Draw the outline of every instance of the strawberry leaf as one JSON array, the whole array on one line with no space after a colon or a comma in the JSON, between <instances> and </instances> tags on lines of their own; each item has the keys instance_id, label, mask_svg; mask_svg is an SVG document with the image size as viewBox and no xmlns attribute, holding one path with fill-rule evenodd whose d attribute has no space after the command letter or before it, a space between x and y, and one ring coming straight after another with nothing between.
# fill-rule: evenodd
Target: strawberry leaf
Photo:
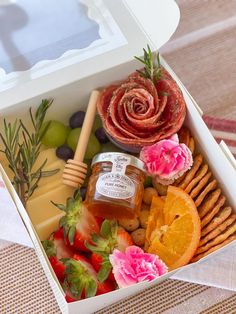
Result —
<instances>
[{"instance_id":1,"label":"strawberry leaf","mask_svg":"<svg viewBox=\"0 0 236 314\"><path fill-rule=\"evenodd\" d=\"M75 200L81 200L81 194L80 189L76 189L78 190L75 190L73 197Z\"/></svg>"},{"instance_id":2,"label":"strawberry leaf","mask_svg":"<svg viewBox=\"0 0 236 314\"><path fill-rule=\"evenodd\" d=\"M103 282L107 279L112 269L111 263L110 266L108 263L107 265L103 265L100 269L97 275L97 277L99 281L100 282L102 283Z\"/></svg>"},{"instance_id":3,"label":"strawberry leaf","mask_svg":"<svg viewBox=\"0 0 236 314\"><path fill-rule=\"evenodd\" d=\"M91 278L91 279L86 282L85 287L85 297L87 298L95 296L97 291L97 284L95 280Z\"/></svg>"},{"instance_id":4,"label":"strawberry leaf","mask_svg":"<svg viewBox=\"0 0 236 314\"><path fill-rule=\"evenodd\" d=\"M42 244L46 253L48 257L55 256L56 256L56 248L53 241L53 237L51 236L49 240L42 241Z\"/></svg>"},{"instance_id":5,"label":"strawberry leaf","mask_svg":"<svg viewBox=\"0 0 236 314\"><path fill-rule=\"evenodd\" d=\"M104 220L101 226L101 228L100 233L102 237L107 238L111 235L111 226L110 221L106 219L107 220Z\"/></svg>"},{"instance_id":6,"label":"strawberry leaf","mask_svg":"<svg viewBox=\"0 0 236 314\"><path fill-rule=\"evenodd\" d=\"M62 204L58 204L52 201L51 202L52 204L58 208L63 211L66 211L66 206Z\"/></svg>"},{"instance_id":7,"label":"strawberry leaf","mask_svg":"<svg viewBox=\"0 0 236 314\"><path fill-rule=\"evenodd\" d=\"M69 230L68 235L69 242L72 246L73 245L76 231L76 227L75 226L71 226Z\"/></svg>"},{"instance_id":8,"label":"strawberry leaf","mask_svg":"<svg viewBox=\"0 0 236 314\"><path fill-rule=\"evenodd\" d=\"M91 235L91 238L92 242L96 243L97 241L98 243L99 237L96 233L95 233Z\"/></svg>"}]
</instances>

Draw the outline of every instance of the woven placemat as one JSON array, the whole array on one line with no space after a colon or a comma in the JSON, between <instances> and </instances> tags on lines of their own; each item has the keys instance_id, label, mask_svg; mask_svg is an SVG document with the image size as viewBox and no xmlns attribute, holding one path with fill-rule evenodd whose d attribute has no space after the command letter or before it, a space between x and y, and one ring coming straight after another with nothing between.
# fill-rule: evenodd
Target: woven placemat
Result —
<instances>
[{"instance_id":1,"label":"woven placemat","mask_svg":"<svg viewBox=\"0 0 236 314\"><path fill-rule=\"evenodd\" d=\"M48 282L35 253L34 250L17 244L13 244L0 250L0 314L57 314L61 313ZM116 314L120 313L124 314L141 313L139 314L157 313L173 314L184 313L192 314L201 313L209 314L216 313L236 313L232 310L236 308L236 296L233 292L221 289L211 288L206 286L169 279L159 285L148 289L130 298L125 299L109 307L97 312L97 314ZM220 309L220 312L213 311Z\"/></svg>"},{"instance_id":2,"label":"woven placemat","mask_svg":"<svg viewBox=\"0 0 236 314\"><path fill-rule=\"evenodd\" d=\"M61 313L58 306L46 277L34 250L17 244L14 244L4 248L0 252L0 313L3 314L47 314Z\"/></svg>"}]
</instances>

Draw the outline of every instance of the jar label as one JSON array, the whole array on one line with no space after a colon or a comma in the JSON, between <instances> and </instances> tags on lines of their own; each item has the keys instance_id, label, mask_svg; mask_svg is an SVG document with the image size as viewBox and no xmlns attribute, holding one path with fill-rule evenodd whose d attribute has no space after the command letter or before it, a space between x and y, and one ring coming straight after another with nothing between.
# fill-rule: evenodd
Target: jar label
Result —
<instances>
[{"instance_id":1,"label":"jar label","mask_svg":"<svg viewBox=\"0 0 236 314\"><path fill-rule=\"evenodd\" d=\"M135 186L132 180L127 176L118 172L109 172L111 173L102 174L97 181L96 186L97 192L107 197L118 199L125 199L130 198L134 195L135 191Z\"/></svg>"}]
</instances>

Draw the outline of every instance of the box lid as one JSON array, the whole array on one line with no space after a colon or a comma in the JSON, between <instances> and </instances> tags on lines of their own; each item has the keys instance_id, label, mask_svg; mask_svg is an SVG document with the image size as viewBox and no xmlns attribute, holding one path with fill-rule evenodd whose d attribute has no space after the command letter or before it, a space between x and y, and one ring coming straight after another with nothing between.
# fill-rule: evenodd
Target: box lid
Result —
<instances>
[{"instance_id":1,"label":"box lid","mask_svg":"<svg viewBox=\"0 0 236 314\"><path fill-rule=\"evenodd\" d=\"M174 0L148 0L148 7L145 0L134 1L130 0L117 1L113 0L73 0L69 3L65 0L60 0L60 5L56 5L56 0L49 1L43 0L36 3L29 0L5 0L0 3L1 20L0 24L0 37L2 44L0 48L0 75L1 109L34 97L68 84L90 75L129 61L136 55L142 54L142 48L148 44L154 49L158 49L168 40L175 30L179 21L179 9ZM50 15L53 9L54 14ZM5 27L1 27L2 22Z\"/></svg>"}]
</instances>

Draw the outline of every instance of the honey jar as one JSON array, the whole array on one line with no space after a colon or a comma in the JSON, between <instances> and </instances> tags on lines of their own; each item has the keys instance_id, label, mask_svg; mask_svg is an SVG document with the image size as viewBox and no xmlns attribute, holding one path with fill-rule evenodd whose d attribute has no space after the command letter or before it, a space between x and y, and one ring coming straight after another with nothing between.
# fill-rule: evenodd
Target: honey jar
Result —
<instances>
[{"instance_id":1,"label":"honey jar","mask_svg":"<svg viewBox=\"0 0 236 314\"><path fill-rule=\"evenodd\" d=\"M92 174L90 177L87 190L85 202L89 210L96 216L107 218L134 218L137 214L138 216L141 206L144 188L143 184L145 179L145 171L144 164L140 159L128 154L114 152L102 153L95 156L92 161Z\"/></svg>"}]
</instances>

